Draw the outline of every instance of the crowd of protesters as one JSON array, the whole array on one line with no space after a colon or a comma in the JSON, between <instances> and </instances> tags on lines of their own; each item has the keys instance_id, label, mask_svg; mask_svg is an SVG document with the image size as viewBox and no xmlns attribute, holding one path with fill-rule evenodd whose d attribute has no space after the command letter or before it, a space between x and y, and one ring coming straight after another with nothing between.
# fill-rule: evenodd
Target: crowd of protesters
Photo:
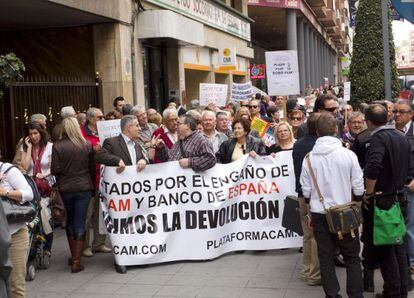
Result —
<instances>
[{"instance_id":1,"label":"crowd of protesters","mask_svg":"<svg viewBox=\"0 0 414 298\"><path fill-rule=\"evenodd\" d=\"M339 100L343 95L342 89L334 87L324 91L307 89L307 97L300 98L271 97L258 93L250 100L245 100L222 107L211 104L202 109L197 100L192 100L187 110L174 100L162 111L127 104L124 98L118 97L113 100L114 110L104 115L100 109L93 107L84 113L77 113L71 106L63 107L61 113L62 121L48 132L46 117L41 114L32 114L25 134L19 142L11 171L5 174L5 170L12 164L1 162L0 173L3 178L0 183L0 195L21 202L32 200L33 196L21 173L34 177L42 198L41 205L46 211L52 193L60 195L66 208L66 222L62 223L65 228L70 251L69 265L72 273L84 270L80 257L91 257L96 253L110 253L105 236L99 233L99 195L100 164L116 167L119 174L128 166L135 166L138 172L144 170L147 165L177 160L182 168L190 168L197 172L202 172L213 167L217 163L230 163L247 154L254 158L258 155L276 155L282 151L292 151L303 232L303 265L300 277L310 286L322 285L327 297L339 297L339 285L335 272L335 265L346 267L347 277L346 291L349 297L363 297L363 291L374 292L374 270L379 268L384 280L383 297L407 297L407 293L412 287L411 274L414 269L414 203L409 200L414 199L414 148L413 106L409 101L398 100L395 104L385 101L353 107ZM29 248L28 230L25 225L9 225L8 232L4 224L0 223L0 286L0 297L5 293L5 283L8 278L11 297L25 297L26 254ZM373 205L388 209L397 200L400 204L406 220L407 234L403 244L375 246L373 242ZM359 231L354 235L345 235L342 239L329 231L324 210L353 200L362 201L364 221L361 239L363 244L361 265ZM107 139L99 146L98 121L120 119L121 135ZM274 144L265 143L251 126L251 121L257 117L270 123L274 130ZM52 254L53 224L45 214L46 240L45 254ZM127 267L114 264L117 272L126 273ZM3 264L9 255L13 268ZM9 242L12 246L7 250L3 244ZM0 221L5 218L0 212ZM317 181L312 180L313 172Z\"/></svg>"}]
</instances>

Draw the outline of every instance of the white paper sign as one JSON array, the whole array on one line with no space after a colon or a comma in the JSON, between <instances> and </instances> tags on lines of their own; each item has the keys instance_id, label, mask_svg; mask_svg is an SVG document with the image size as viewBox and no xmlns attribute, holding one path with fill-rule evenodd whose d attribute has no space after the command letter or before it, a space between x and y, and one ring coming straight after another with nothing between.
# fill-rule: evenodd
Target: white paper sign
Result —
<instances>
[{"instance_id":1,"label":"white paper sign","mask_svg":"<svg viewBox=\"0 0 414 298\"><path fill-rule=\"evenodd\" d=\"M102 146L104 141L104 140L111 137L118 136L121 132L120 123L120 119L114 119L116 120L98 121L97 123L97 127L100 143Z\"/></svg>"},{"instance_id":2,"label":"white paper sign","mask_svg":"<svg viewBox=\"0 0 414 298\"><path fill-rule=\"evenodd\" d=\"M184 260L202 260L215 258L225 253L240 250L261 250L297 247L302 246L302 238L287 227L289 221L283 222L282 218L291 218L297 214L294 210L284 209L284 201L287 195L295 195L295 178L291 151L277 153L275 157L267 156L253 159L247 155L230 164L220 164L202 173L197 173L190 169L182 169L177 162L149 165L141 172L137 172L135 166L129 166L120 174L116 174L116 167L107 167L101 181L101 203L104 222L112 244L116 263L120 265L135 265Z\"/></svg>"},{"instance_id":3,"label":"white paper sign","mask_svg":"<svg viewBox=\"0 0 414 298\"><path fill-rule=\"evenodd\" d=\"M350 101L351 89L351 82L345 82L344 85L344 99L346 102Z\"/></svg>"},{"instance_id":4,"label":"white paper sign","mask_svg":"<svg viewBox=\"0 0 414 298\"><path fill-rule=\"evenodd\" d=\"M222 107L226 105L228 86L227 84L218 84L200 83L200 105L203 106L207 106L208 104L213 103L217 105L218 107Z\"/></svg>"},{"instance_id":5,"label":"white paper sign","mask_svg":"<svg viewBox=\"0 0 414 298\"><path fill-rule=\"evenodd\" d=\"M268 90L268 95L274 96L279 95L287 96L288 95L295 95L300 94L299 77L298 60L297 51L290 50L288 51L279 51L265 52L266 66L266 70Z\"/></svg>"},{"instance_id":6,"label":"white paper sign","mask_svg":"<svg viewBox=\"0 0 414 298\"><path fill-rule=\"evenodd\" d=\"M231 96L231 101L238 103L239 101L244 100L250 100L253 93L252 87L252 83L251 82L243 83L234 83L234 81L232 85Z\"/></svg>"}]
</instances>

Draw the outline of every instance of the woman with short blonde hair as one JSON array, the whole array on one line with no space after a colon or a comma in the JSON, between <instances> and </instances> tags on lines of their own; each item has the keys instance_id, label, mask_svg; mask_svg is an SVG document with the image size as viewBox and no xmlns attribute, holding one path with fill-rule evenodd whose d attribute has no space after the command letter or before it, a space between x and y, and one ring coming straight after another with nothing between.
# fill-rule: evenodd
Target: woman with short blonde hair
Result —
<instances>
[{"instance_id":1,"label":"woman with short blonde hair","mask_svg":"<svg viewBox=\"0 0 414 298\"><path fill-rule=\"evenodd\" d=\"M292 127L291 126L288 122L284 121L282 121L275 125L275 131L274 133L276 140L277 143L269 147L267 147L267 153L269 154L273 154L277 153L281 151L286 151L291 150L293 149L293 145L295 141Z\"/></svg>"},{"instance_id":2,"label":"woman with short blonde hair","mask_svg":"<svg viewBox=\"0 0 414 298\"><path fill-rule=\"evenodd\" d=\"M88 205L94 189L95 166L92 146L85 139L75 118L67 118L62 121L61 139L54 144L52 150L52 154L51 173L56 176L58 189L63 200L67 213L66 232L71 253L71 257L69 261L72 273L77 273L84 269L80 263L81 255L84 246L86 229L85 228L86 216Z\"/></svg>"}]
</instances>

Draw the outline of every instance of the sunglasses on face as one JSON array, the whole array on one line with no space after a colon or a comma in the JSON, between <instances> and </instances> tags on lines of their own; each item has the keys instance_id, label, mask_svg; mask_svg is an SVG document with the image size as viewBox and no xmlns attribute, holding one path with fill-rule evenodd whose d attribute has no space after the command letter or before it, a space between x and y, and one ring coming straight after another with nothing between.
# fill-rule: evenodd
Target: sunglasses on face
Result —
<instances>
[{"instance_id":1,"label":"sunglasses on face","mask_svg":"<svg viewBox=\"0 0 414 298\"><path fill-rule=\"evenodd\" d=\"M103 116L97 116L98 119L101 120L105 119L105 117Z\"/></svg>"},{"instance_id":2,"label":"sunglasses on face","mask_svg":"<svg viewBox=\"0 0 414 298\"><path fill-rule=\"evenodd\" d=\"M410 113L412 111L402 110L393 110L392 112L395 114L399 113L402 114Z\"/></svg>"},{"instance_id":3,"label":"sunglasses on face","mask_svg":"<svg viewBox=\"0 0 414 298\"><path fill-rule=\"evenodd\" d=\"M258 108L258 105L250 105L249 108Z\"/></svg>"},{"instance_id":4,"label":"sunglasses on face","mask_svg":"<svg viewBox=\"0 0 414 298\"><path fill-rule=\"evenodd\" d=\"M323 110L330 112L333 112L337 110L337 107L328 108L324 107Z\"/></svg>"},{"instance_id":5,"label":"sunglasses on face","mask_svg":"<svg viewBox=\"0 0 414 298\"><path fill-rule=\"evenodd\" d=\"M304 118L300 117L291 117L290 119L293 120L300 121Z\"/></svg>"},{"instance_id":6,"label":"sunglasses on face","mask_svg":"<svg viewBox=\"0 0 414 298\"><path fill-rule=\"evenodd\" d=\"M249 107L249 105L248 104L245 104L241 105L241 107Z\"/></svg>"}]
</instances>

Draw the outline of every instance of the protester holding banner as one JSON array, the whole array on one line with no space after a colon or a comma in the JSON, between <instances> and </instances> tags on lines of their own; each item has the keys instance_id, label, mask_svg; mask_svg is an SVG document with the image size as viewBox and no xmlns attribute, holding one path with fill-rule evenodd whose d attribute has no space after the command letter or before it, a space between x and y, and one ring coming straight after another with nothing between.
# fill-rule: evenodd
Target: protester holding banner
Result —
<instances>
[{"instance_id":1,"label":"protester holding banner","mask_svg":"<svg viewBox=\"0 0 414 298\"><path fill-rule=\"evenodd\" d=\"M317 122L316 129L319 137L309 155L303 162L300 182L305 200L310 203L311 220L318 249L322 282L326 297L338 297L340 289L335 270L335 264L333 260L336 246L338 246L341 253L344 257L347 269L347 293L349 297L363 297L363 287L360 255L360 243L357 226L351 233L337 234L332 233L327 221L327 210L338 205L350 203L352 198L352 194L361 200L364 190L363 173L358 163L356 155L351 151L343 147L341 141L334 136L338 133L337 120L330 113L322 113Z\"/></svg>"},{"instance_id":2,"label":"protester holding banner","mask_svg":"<svg viewBox=\"0 0 414 298\"><path fill-rule=\"evenodd\" d=\"M301 224L303 232L303 266L300 275L301 279L309 285L321 285L321 279L319 261L317 249L317 245L313 231L309 225L309 208L304 199L300 181L300 176L301 174L303 161L306 155L312 150L317 139L316 128L316 123L320 116L320 113L312 113L307 120L308 126L308 134L304 137L297 141L294 145L292 154L295 173L296 191L298 194L301 220Z\"/></svg>"},{"instance_id":3,"label":"protester holding banner","mask_svg":"<svg viewBox=\"0 0 414 298\"><path fill-rule=\"evenodd\" d=\"M266 147L266 150L267 154L271 154L273 155L281 151L285 151L292 150L294 145L295 139L293 133L292 127L290 126L288 122L283 121L275 125L275 137L277 141L277 143L270 146L271 147Z\"/></svg>"},{"instance_id":4,"label":"protester holding banner","mask_svg":"<svg viewBox=\"0 0 414 298\"><path fill-rule=\"evenodd\" d=\"M88 257L92 257L94 252L110 253L113 250L105 245L106 241L106 235L99 234L99 196L98 196L100 176L100 164L96 162L95 175L95 189L94 194L89 203L87 213L86 224L87 228L86 230L85 247L83 252L83 256ZM95 148L99 147L99 138L97 125L98 121L102 121L104 117L102 112L99 108L88 108L86 115L87 119L85 125L81 127L82 134L87 141ZM90 238L91 229L93 234L93 239Z\"/></svg>"},{"instance_id":5,"label":"protester holding banner","mask_svg":"<svg viewBox=\"0 0 414 298\"><path fill-rule=\"evenodd\" d=\"M244 155L248 153L253 156L260 155L266 155L266 151L265 146L261 139L255 138L249 135L250 131L250 121L242 118L233 122L233 131L234 137L222 143L219 150L216 154L217 162L225 164L230 163L238 159Z\"/></svg>"},{"instance_id":6,"label":"protester holding banner","mask_svg":"<svg viewBox=\"0 0 414 298\"><path fill-rule=\"evenodd\" d=\"M82 134L76 119L70 117L63 120L62 124L61 139L53 145L52 153L51 174L56 176L58 188L66 208L67 214L66 232L71 252L71 257L70 261L72 273L76 273L85 269L81 264L81 256L85 240L85 226L88 204L94 189L95 171L95 165L93 155L93 150L91 144L86 141Z\"/></svg>"},{"instance_id":7,"label":"protester holding banner","mask_svg":"<svg viewBox=\"0 0 414 298\"><path fill-rule=\"evenodd\" d=\"M157 138L158 134L163 141L167 149L171 149L176 142L178 138L177 134L178 120L178 114L176 109L172 109L168 108L170 109L165 109L162 115L163 119L163 125L154 131L153 136ZM161 153L159 148L155 148L155 154L154 163L160 163L161 161L158 155Z\"/></svg>"},{"instance_id":8,"label":"protester holding banner","mask_svg":"<svg viewBox=\"0 0 414 298\"><path fill-rule=\"evenodd\" d=\"M216 118L215 113L211 111L205 110L202 114L202 120L201 118L203 129L204 135L211 141L213 146L214 152L218 151L221 144L229 138L223 133L216 130Z\"/></svg>"},{"instance_id":9,"label":"protester holding banner","mask_svg":"<svg viewBox=\"0 0 414 298\"><path fill-rule=\"evenodd\" d=\"M212 143L201 133L197 131L196 119L189 115L182 115L179 119L177 132L179 139L168 153L164 147L164 157L160 159L165 159L168 155L168 161L178 161L182 168L190 168L197 172L203 172L213 167L216 163L213 147Z\"/></svg>"}]
</instances>

